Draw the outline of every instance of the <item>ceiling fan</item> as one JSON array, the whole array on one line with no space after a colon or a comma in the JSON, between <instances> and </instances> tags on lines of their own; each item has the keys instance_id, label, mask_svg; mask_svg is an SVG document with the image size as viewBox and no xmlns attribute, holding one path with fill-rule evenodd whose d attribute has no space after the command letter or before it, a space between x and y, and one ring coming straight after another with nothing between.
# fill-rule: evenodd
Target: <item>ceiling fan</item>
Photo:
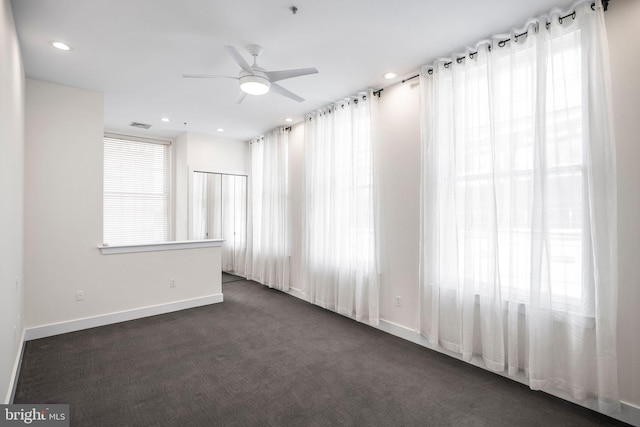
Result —
<instances>
[{"instance_id":1,"label":"ceiling fan","mask_svg":"<svg viewBox=\"0 0 640 427\"><path fill-rule=\"evenodd\" d=\"M235 47L231 46L223 47L241 68L238 77L217 75L204 75L186 74L182 76L185 78L228 78L239 80L241 91L236 100L237 103L241 103L247 94L256 95L261 95L266 93L270 90L298 102L304 101L304 99L276 83L279 81L295 77L318 73L317 68L311 68L295 69L275 71L268 71L262 68L257 65L257 57L264 51L260 45L251 45L247 46L247 51L253 56L254 60L253 65L249 65Z\"/></svg>"}]
</instances>

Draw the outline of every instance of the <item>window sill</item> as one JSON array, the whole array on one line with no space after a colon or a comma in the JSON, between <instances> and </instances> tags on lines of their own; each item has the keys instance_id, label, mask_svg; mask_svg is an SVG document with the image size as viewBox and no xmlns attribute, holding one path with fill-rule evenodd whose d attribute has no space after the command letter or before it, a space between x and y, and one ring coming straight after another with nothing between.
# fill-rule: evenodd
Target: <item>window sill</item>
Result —
<instances>
[{"instance_id":1,"label":"window sill","mask_svg":"<svg viewBox=\"0 0 640 427\"><path fill-rule=\"evenodd\" d=\"M210 247L221 247L225 239L208 239L206 240L175 241L155 243L128 245L116 245L112 246L106 245L97 246L103 255L144 252L151 252L173 250L192 249Z\"/></svg>"}]
</instances>

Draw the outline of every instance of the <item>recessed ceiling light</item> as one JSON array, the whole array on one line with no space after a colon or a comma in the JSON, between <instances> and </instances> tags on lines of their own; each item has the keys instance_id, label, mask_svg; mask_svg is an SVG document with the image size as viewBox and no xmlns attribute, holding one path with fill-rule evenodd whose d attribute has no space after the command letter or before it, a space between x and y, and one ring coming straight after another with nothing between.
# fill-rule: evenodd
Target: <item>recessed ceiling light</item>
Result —
<instances>
[{"instance_id":1,"label":"recessed ceiling light","mask_svg":"<svg viewBox=\"0 0 640 427\"><path fill-rule=\"evenodd\" d=\"M293 120L292 118L288 117L284 119L286 120L284 121L288 122L292 122Z\"/></svg>"},{"instance_id":2,"label":"recessed ceiling light","mask_svg":"<svg viewBox=\"0 0 640 427\"><path fill-rule=\"evenodd\" d=\"M224 129L222 128L217 128L217 132L224 132Z\"/></svg>"},{"instance_id":3,"label":"recessed ceiling light","mask_svg":"<svg viewBox=\"0 0 640 427\"><path fill-rule=\"evenodd\" d=\"M392 72L388 72L383 75L383 77L386 79L392 79L396 77L396 74Z\"/></svg>"},{"instance_id":4,"label":"recessed ceiling light","mask_svg":"<svg viewBox=\"0 0 640 427\"><path fill-rule=\"evenodd\" d=\"M60 50L67 51L71 50L71 47L65 43L58 41L51 41L50 44L54 47Z\"/></svg>"},{"instance_id":5,"label":"recessed ceiling light","mask_svg":"<svg viewBox=\"0 0 640 427\"><path fill-rule=\"evenodd\" d=\"M160 119L162 120L161 121L165 122L169 122L170 120L169 118L165 117L164 117Z\"/></svg>"}]
</instances>

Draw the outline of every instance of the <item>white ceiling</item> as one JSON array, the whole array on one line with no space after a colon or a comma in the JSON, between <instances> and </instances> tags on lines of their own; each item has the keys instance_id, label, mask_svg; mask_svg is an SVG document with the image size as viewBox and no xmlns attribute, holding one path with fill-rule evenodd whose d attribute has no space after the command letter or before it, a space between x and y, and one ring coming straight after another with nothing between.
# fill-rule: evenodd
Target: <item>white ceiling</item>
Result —
<instances>
[{"instance_id":1,"label":"white ceiling","mask_svg":"<svg viewBox=\"0 0 640 427\"><path fill-rule=\"evenodd\" d=\"M545 13L554 7L568 8L575 0L451 0L447 2L428 0L24 0L13 0L12 5L27 77L105 93L105 128L110 131L171 137L190 131L246 140L285 123L284 117L293 117L297 122L306 113L367 88L382 88L414 74L420 66L464 49L493 34L508 32L510 28L522 26L528 18ZM247 97L242 104L234 103L239 90L237 82L229 79L182 79L181 74L208 74L237 75L239 68L224 50L224 45L233 45L251 61L244 47L249 44L261 44L265 49L257 63L268 70L316 67L320 73L282 81L281 85L306 99L299 103L273 93ZM72 46L73 51L63 52L50 47L51 40L64 41ZM127 126L133 121L151 124L151 129L143 131ZM399 76L390 82L381 77L386 71L395 71ZM289 9L294 5L299 8L295 16ZM160 121L161 117L170 117L170 123ZM216 128L225 128L222 135L216 132Z\"/></svg>"}]
</instances>

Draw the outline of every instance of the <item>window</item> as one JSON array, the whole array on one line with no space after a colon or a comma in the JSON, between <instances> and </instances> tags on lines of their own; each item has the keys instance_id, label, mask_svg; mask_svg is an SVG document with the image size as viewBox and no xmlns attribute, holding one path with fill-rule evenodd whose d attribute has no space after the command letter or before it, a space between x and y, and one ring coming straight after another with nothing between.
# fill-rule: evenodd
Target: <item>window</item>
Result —
<instances>
[{"instance_id":1,"label":"window","mask_svg":"<svg viewBox=\"0 0 640 427\"><path fill-rule=\"evenodd\" d=\"M168 241L170 236L169 228L170 202L170 167L171 147L169 142L104 137L104 203L103 210L104 242L110 245L118 245L152 243Z\"/></svg>"},{"instance_id":2,"label":"window","mask_svg":"<svg viewBox=\"0 0 640 427\"><path fill-rule=\"evenodd\" d=\"M515 54L499 51L497 74L492 80L491 95L486 83L489 79L487 66L482 60L470 65L457 76L468 87L459 100L472 106L464 112L466 120L461 121L464 136L457 138L461 150L457 153L456 194L465 197L459 202L464 205L463 225L459 230L464 249L460 266L460 278L476 282L476 293L493 293L493 257L496 250L503 299L525 303L529 301L530 287L532 236L536 226L532 221L535 185L544 185L544 226L546 230L545 255L549 268L551 297L571 311L583 311L582 225L583 199L582 108L581 89L580 34L578 30L553 39L549 42L554 52L546 67L544 149L536 167L535 128L540 119L535 110L536 99L534 73L529 69L536 64L536 46L523 49ZM490 106L489 96L493 96L493 118L489 108L475 108L483 105ZM493 232L493 220L497 223L497 237ZM474 268L468 269L468 262L476 263Z\"/></svg>"},{"instance_id":3,"label":"window","mask_svg":"<svg viewBox=\"0 0 640 427\"><path fill-rule=\"evenodd\" d=\"M501 298L505 301L528 303L530 298L531 263L535 241L544 240L543 263L547 264L550 283L542 291L566 310L585 313L591 312L590 299L584 297L590 282L583 280L583 210L583 182L581 60L580 29L548 40L553 53L546 66L545 102L543 115L536 107L541 95L535 73L537 46L524 46L514 53L506 49L495 52L492 67L487 66L488 57L484 55L452 70L444 68L436 84L439 102L452 102L438 114L437 138L453 148L441 149L438 169L441 195L446 193L449 180L454 181L452 200L456 207L457 256L456 271L443 286L456 289L460 282L473 283L475 294L493 295L496 291L494 283L499 282ZM540 218L535 217L534 202L542 205ZM544 118L544 135L535 136ZM441 268L448 269L450 261L443 258ZM546 236L541 239L534 236L541 231ZM447 210L452 206L445 203L440 208ZM443 252L451 242L443 241ZM537 191L542 200L534 200Z\"/></svg>"}]
</instances>

